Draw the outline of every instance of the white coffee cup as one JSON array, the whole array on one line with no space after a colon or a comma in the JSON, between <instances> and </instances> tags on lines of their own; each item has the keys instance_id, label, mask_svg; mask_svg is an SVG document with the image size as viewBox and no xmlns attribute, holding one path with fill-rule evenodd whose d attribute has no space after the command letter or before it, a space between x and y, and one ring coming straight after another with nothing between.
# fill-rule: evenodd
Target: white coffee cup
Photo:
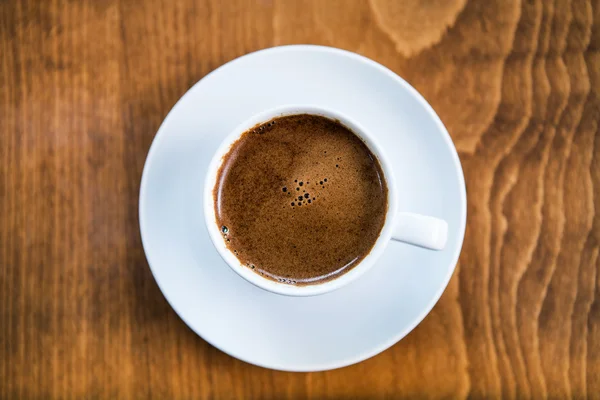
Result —
<instances>
[{"instance_id":1,"label":"white coffee cup","mask_svg":"<svg viewBox=\"0 0 600 400\"><path fill-rule=\"evenodd\" d=\"M236 127L231 134L226 137L214 155L209 165L204 190L204 210L205 220L209 235L219 254L234 271L251 283L263 289L279 294L293 296L311 296L326 293L342 287L356 279L375 265L376 260L380 257L391 240L399 241L434 250L443 250L447 240L448 226L446 221L434 217L398 211L398 191L391 166L383 150L377 143L375 137L346 115L320 107L301 105L290 105L276 108L257 114ZM361 138L380 163L388 189L388 207L384 224L379 236L369 254L349 271L329 281L303 286L284 283L265 278L244 265L239 260L227 246L216 218L213 194L218 172L226 154L243 133L257 125L275 118L294 114L309 114L323 116L339 122Z\"/></svg>"}]
</instances>

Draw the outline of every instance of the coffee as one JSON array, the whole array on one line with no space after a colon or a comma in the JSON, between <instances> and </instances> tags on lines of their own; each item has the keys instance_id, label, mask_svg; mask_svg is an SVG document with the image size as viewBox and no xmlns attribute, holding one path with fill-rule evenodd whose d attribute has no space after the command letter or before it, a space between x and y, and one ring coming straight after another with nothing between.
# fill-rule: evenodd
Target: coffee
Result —
<instances>
[{"instance_id":1,"label":"coffee","mask_svg":"<svg viewBox=\"0 0 600 400\"><path fill-rule=\"evenodd\" d=\"M213 193L216 217L227 246L244 265L265 277L276 281L299 285L315 284L336 278L350 270L370 253L383 227L387 210L387 187L379 161L361 139L337 121L316 115L302 114L276 118L244 132L223 158Z\"/></svg>"}]
</instances>

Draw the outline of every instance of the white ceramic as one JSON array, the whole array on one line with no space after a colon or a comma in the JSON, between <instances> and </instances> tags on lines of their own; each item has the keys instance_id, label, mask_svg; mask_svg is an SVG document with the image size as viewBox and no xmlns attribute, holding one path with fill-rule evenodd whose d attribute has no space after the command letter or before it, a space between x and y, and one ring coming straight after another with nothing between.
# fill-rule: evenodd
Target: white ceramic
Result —
<instances>
[{"instance_id":1,"label":"white ceramic","mask_svg":"<svg viewBox=\"0 0 600 400\"><path fill-rule=\"evenodd\" d=\"M380 64L353 53L319 46L288 46L264 50L241 57L215 70L192 87L173 108L159 129L148 155L142 178L140 194L140 230L148 262L158 285L170 304L186 324L205 340L228 354L250 363L279 370L312 371L336 368L359 362L388 348L410 332L428 313L440 297L454 271L463 241L466 219L466 193L461 166L450 136L430 106L410 85ZM374 266L359 279L336 291L313 297L280 296L251 285L227 266L211 242L203 216L203 185L210 160L225 137L238 125L257 113L286 104L309 104L349 115L375 136L387 153L399 192L398 209L443 218L448 224L448 241L443 251L432 251L399 242L390 243Z\"/></svg>"},{"instance_id":2,"label":"white ceramic","mask_svg":"<svg viewBox=\"0 0 600 400\"><path fill-rule=\"evenodd\" d=\"M236 127L223 141L215 153L209 165L204 184L204 214L209 235L220 255L234 271L254 285L274 293L293 296L309 296L322 294L341 288L359 277L371 268L382 255L391 238L435 250L443 249L447 240L447 222L434 217L405 212L398 212L398 193L392 169L384 150L378 144L377 135L373 135L350 117L341 113L320 107L295 105L286 105L262 112L252 117ZM346 273L332 280L312 285L300 286L283 283L265 278L242 264L231 250L227 247L216 218L213 195L218 173L225 156L243 133L255 126L277 117L295 114L308 114L319 115L338 121L359 136L379 161L388 189L388 207L384 225L380 234L371 251L361 262Z\"/></svg>"}]
</instances>

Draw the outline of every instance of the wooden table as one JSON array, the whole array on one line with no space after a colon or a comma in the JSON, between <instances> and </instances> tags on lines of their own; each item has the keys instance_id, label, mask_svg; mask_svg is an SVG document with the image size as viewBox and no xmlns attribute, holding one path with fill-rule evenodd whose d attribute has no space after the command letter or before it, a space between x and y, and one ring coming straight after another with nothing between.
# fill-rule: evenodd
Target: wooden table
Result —
<instances>
[{"instance_id":1,"label":"wooden table","mask_svg":"<svg viewBox=\"0 0 600 400\"><path fill-rule=\"evenodd\" d=\"M0 4L0 398L264 398L357 398L442 397L507 398L580 397L600 398L600 219L595 211L600 208L600 0L374 0L248 1L210 0L144 1L6 0ZM170 309L152 277L141 246L137 214L139 180L147 151L160 123L179 97L194 83L225 62L257 49L289 43L316 43L355 51L390 67L416 87L436 109L456 142L466 175L469 200L466 238L457 271L439 303L419 327L388 351L358 365L323 373L282 373L252 366L227 356L197 337Z\"/></svg>"}]
</instances>

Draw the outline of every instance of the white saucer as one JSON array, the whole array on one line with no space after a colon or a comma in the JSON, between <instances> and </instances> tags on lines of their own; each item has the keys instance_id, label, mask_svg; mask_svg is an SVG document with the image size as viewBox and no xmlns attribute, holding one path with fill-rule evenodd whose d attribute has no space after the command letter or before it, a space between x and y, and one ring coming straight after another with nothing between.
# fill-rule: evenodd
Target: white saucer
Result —
<instances>
[{"instance_id":1,"label":"white saucer","mask_svg":"<svg viewBox=\"0 0 600 400\"><path fill-rule=\"evenodd\" d=\"M140 191L140 229L146 256L158 285L170 304L187 325L205 340L221 350L246 362L274 369L294 371L312 371L332 369L362 361L388 348L410 332L428 313L440 297L454 270L463 241L466 219L466 191L460 162L449 135L431 108L414 89L388 69L368 59L350 52L320 46L287 46L260 51L237 59L210 73L187 92L173 108L158 131L146 160ZM269 293L246 282L229 268L214 249L204 223L202 202L203 182L211 156L223 138L240 123L258 112L286 104L310 104L338 110L350 116L379 137L392 162L400 191L400 209L444 218L449 224L449 240L445 251L435 252L397 242L390 243L377 265L358 280L337 291L316 297L294 298Z\"/></svg>"}]
</instances>

